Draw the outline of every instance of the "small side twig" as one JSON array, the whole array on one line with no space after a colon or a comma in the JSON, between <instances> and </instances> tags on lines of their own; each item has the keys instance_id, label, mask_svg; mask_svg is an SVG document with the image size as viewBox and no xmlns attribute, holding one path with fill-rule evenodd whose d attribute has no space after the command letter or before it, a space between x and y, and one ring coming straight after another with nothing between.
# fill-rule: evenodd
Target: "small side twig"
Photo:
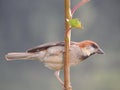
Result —
<instances>
[{"instance_id":1,"label":"small side twig","mask_svg":"<svg viewBox=\"0 0 120 90\"><path fill-rule=\"evenodd\" d=\"M77 5L75 5L71 11L72 17L73 15L78 8L86 3L90 1L91 0L84 0L80 1Z\"/></svg>"}]
</instances>

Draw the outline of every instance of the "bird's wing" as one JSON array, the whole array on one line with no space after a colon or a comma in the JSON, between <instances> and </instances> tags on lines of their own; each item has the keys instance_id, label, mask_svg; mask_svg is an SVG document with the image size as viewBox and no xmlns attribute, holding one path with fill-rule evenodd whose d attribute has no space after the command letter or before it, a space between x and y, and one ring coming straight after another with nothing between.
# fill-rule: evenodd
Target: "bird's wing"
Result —
<instances>
[{"instance_id":1,"label":"bird's wing","mask_svg":"<svg viewBox=\"0 0 120 90\"><path fill-rule=\"evenodd\" d=\"M57 46L64 46L65 45L64 41L60 42L53 42L44 44L31 48L27 50L27 52L32 53L38 52L46 49L50 47ZM72 42L71 40L71 44L75 44L77 42Z\"/></svg>"},{"instance_id":2,"label":"bird's wing","mask_svg":"<svg viewBox=\"0 0 120 90\"><path fill-rule=\"evenodd\" d=\"M26 51L32 53L33 53L41 51L46 49L50 47L57 46L64 46L64 42L50 42L52 43L48 43L44 44L31 48Z\"/></svg>"}]
</instances>

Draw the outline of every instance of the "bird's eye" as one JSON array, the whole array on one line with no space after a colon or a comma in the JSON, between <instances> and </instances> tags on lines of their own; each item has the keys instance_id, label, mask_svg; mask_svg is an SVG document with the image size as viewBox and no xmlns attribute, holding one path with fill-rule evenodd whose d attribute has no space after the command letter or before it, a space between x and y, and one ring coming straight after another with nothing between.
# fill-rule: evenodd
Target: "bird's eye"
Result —
<instances>
[{"instance_id":1,"label":"bird's eye","mask_svg":"<svg viewBox=\"0 0 120 90\"><path fill-rule=\"evenodd\" d=\"M99 48L94 44L92 44L93 49L94 48Z\"/></svg>"}]
</instances>

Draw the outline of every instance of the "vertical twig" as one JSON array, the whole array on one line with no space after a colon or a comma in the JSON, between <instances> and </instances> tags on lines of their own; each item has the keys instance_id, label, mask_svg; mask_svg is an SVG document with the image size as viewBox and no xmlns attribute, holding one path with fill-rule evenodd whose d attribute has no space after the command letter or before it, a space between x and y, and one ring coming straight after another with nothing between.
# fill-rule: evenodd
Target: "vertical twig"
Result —
<instances>
[{"instance_id":1,"label":"vertical twig","mask_svg":"<svg viewBox=\"0 0 120 90\"><path fill-rule=\"evenodd\" d=\"M64 0L65 6L65 47L64 62L64 89L67 90L72 90L72 86L69 84L71 84L70 81L70 51L69 53L70 48L71 34L70 25L68 21L69 20L71 19L75 11L82 5L89 1L90 0L84 0L80 1L77 5L74 6L72 10L71 11L70 4L70 0Z\"/></svg>"},{"instance_id":2,"label":"vertical twig","mask_svg":"<svg viewBox=\"0 0 120 90\"><path fill-rule=\"evenodd\" d=\"M65 49L64 62L64 86L65 90L72 90L71 86L70 85L70 57L69 59L70 55L69 51L70 49L69 50L70 46L71 34L70 26L68 22L67 23L67 19L70 19L71 17L70 1L71 0L65 0L64 4L65 2Z\"/></svg>"}]
</instances>

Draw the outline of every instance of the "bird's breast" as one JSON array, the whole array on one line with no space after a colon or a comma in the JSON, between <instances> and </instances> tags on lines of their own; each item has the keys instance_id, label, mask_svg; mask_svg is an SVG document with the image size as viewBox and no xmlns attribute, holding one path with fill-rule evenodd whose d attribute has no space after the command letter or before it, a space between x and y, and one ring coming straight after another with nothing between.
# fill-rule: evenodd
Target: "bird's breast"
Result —
<instances>
[{"instance_id":1,"label":"bird's breast","mask_svg":"<svg viewBox=\"0 0 120 90\"><path fill-rule=\"evenodd\" d=\"M47 52L42 54L45 56L43 56L41 61L45 64L45 66L49 68L49 69L58 70L62 69L64 66L64 47L56 46L57 47L52 47L48 49L44 52ZM75 46L71 46L70 49L70 66L76 65L77 64L81 61L80 58L81 51L79 47Z\"/></svg>"}]
</instances>

